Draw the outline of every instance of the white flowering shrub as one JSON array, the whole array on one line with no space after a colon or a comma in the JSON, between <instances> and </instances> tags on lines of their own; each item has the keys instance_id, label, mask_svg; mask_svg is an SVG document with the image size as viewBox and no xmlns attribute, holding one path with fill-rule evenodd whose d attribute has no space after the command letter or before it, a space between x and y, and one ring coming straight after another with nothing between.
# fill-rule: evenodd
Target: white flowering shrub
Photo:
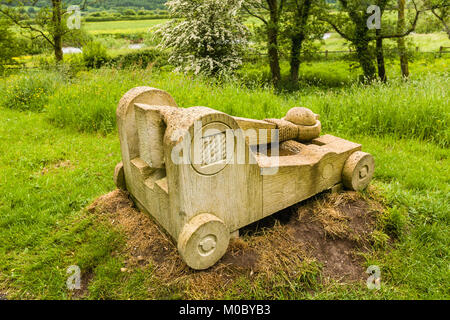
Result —
<instances>
[{"instance_id":1,"label":"white flowering shrub","mask_svg":"<svg viewBox=\"0 0 450 320\"><path fill-rule=\"evenodd\" d=\"M177 71L200 73L211 75L220 75L227 74L242 64L242 53L247 43L246 39L247 31L239 14L243 0L173 0L166 3L173 19L168 23L162 26L157 32L163 38L159 47L171 49L169 62L177 66Z\"/></svg>"}]
</instances>

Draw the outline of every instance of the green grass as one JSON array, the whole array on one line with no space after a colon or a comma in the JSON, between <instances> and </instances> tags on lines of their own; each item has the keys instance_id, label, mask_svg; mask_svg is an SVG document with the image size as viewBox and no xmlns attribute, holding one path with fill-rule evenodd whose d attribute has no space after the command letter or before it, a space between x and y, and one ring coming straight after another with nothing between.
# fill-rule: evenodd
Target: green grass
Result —
<instances>
[{"instance_id":1,"label":"green grass","mask_svg":"<svg viewBox=\"0 0 450 320\"><path fill-rule=\"evenodd\" d=\"M438 32L440 33L426 34L414 34L407 37L407 41L409 39L414 47L418 47L420 51L430 52L439 51L440 46L450 47L450 40L445 32Z\"/></svg>"},{"instance_id":2,"label":"green grass","mask_svg":"<svg viewBox=\"0 0 450 320\"><path fill-rule=\"evenodd\" d=\"M168 21L170 19L151 19L147 20L139 20L117 21L93 22L88 22L84 23L85 30L94 35L109 34L123 33L127 34L138 33L145 33L151 28L158 24L162 24ZM247 25L260 25L261 21L256 18L249 18L247 21Z\"/></svg>"},{"instance_id":3,"label":"green grass","mask_svg":"<svg viewBox=\"0 0 450 320\"><path fill-rule=\"evenodd\" d=\"M119 232L106 227L97 217L83 210L94 198L113 189L112 174L115 164L120 158L118 138L114 133L105 137L78 133L71 130L55 128L47 123L42 114L29 113L0 109L0 149L4 151L0 156L0 292L8 293L9 298L46 299L71 298L65 286L67 266L78 265L92 277L89 289L91 299L129 299L167 298L173 296L190 297L184 286L167 288L149 266L146 270L133 270L131 274L119 272L124 262L120 255L111 256L111 252L123 247L123 238ZM332 283L326 286L313 282L311 292L287 290L282 286L270 286L263 282L250 282L244 277L224 288L222 294L230 298L320 298L409 299L450 298L447 284L449 275L448 264L449 233L448 196L449 192L448 151L433 144L415 140L398 140L391 137L349 136L343 136L364 144L364 150L375 155L377 167L374 185L382 192L388 205L395 206L406 212L406 228L400 235L395 248L387 251L379 249L366 259L382 267L383 289L379 292L372 292L356 284L343 286ZM58 168L55 164L68 160L72 165ZM44 167L49 169L42 175ZM301 287L301 283L290 284Z\"/></svg>"},{"instance_id":4,"label":"green grass","mask_svg":"<svg viewBox=\"0 0 450 320\"><path fill-rule=\"evenodd\" d=\"M90 33L95 35L106 34L123 34L144 33L148 32L150 28L156 25L164 23L169 20L165 19L153 19L151 20L145 20L123 21L118 21L96 22L88 22L83 25L84 29Z\"/></svg>"},{"instance_id":5,"label":"green grass","mask_svg":"<svg viewBox=\"0 0 450 320\"><path fill-rule=\"evenodd\" d=\"M392 80L390 84L377 84L367 87L354 83L343 89L323 91L312 88L292 94L276 95L271 90L262 88L245 88L236 83L228 83L221 85L199 80L194 80L186 76L171 73L135 71L121 71L105 69L97 72L86 73L74 82L61 86L49 100L46 110L48 118L57 126L74 128L80 131L109 133L115 129L115 111L118 99L130 88L140 85L151 85L172 93L179 105L186 107L197 105L208 106L232 115L252 118L283 117L290 108L299 105L305 106L322 115L324 127L339 133L381 135L389 135L400 138L414 138L434 142L443 146L449 146L449 127L450 115L448 107L448 94L449 78L447 73L424 75L422 80L412 80L406 83L400 80ZM112 79L123 79L120 81L112 81Z\"/></svg>"},{"instance_id":6,"label":"green grass","mask_svg":"<svg viewBox=\"0 0 450 320\"><path fill-rule=\"evenodd\" d=\"M450 47L450 40L445 32L436 32L432 34L411 34L405 38L407 42L410 46L414 48L419 47L419 51L424 52L438 52L440 47L441 46ZM327 50L330 51L348 51L350 42L347 41L335 32L331 32L330 38L322 41L317 41L317 43L321 43L320 50L323 51ZM389 39L385 41L385 45L389 46L396 47L395 41Z\"/></svg>"},{"instance_id":7,"label":"green grass","mask_svg":"<svg viewBox=\"0 0 450 320\"><path fill-rule=\"evenodd\" d=\"M5 101L12 97L7 89L30 78L26 73L0 81L0 145L0 294L6 293L9 298L40 299L70 299L71 295L66 288L66 268L77 264L90 279L88 299L133 299L192 298L184 284L168 284L161 280L151 266L126 273L119 271L124 265L124 257L117 253L124 249L124 235L84 208L96 198L114 189L112 177L115 164L120 160L120 149L115 127L115 108L120 97L130 88L140 85L149 85L169 91L181 106L205 105L235 115L257 118L282 117L289 108L300 105L308 107L321 114L325 132L364 144L364 150L374 155L377 166L373 183L388 209L383 224L383 231L391 235L396 243L386 244L383 233L379 234L380 241L371 253L365 256L367 263L379 265L382 270L382 291L370 291L360 284L324 284L310 279L309 273L315 270L305 269L305 276L288 282L281 277L268 282L242 277L224 287L219 294L226 298L387 299L449 299L450 198L450 183L448 137L449 103L448 70L440 68L448 62L443 59L430 62L417 61L410 67L417 73L406 83L393 78L388 85L378 84L368 87L355 84L350 80L332 90L309 84L296 93L277 94L266 88L248 88L235 82L218 84L209 80L156 71L129 70L121 71L107 69L78 73L75 77L44 72L35 73L32 82L52 78L42 112L20 111L24 108L5 108ZM341 73L337 78L348 76L345 65L322 63L303 67L305 77L312 72L325 84L331 81L325 70L333 67ZM311 290L296 290L308 286Z\"/></svg>"},{"instance_id":8,"label":"green grass","mask_svg":"<svg viewBox=\"0 0 450 320\"><path fill-rule=\"evenodd\" d=\"M43 73L38 76L32 73L21 73L16 76L10 77L4 84L5 87L3 91L4 99L1 104L7 108L12 108L21 110L40 111L44 108L49 98L50 92L54 91L56 84L62 78L59 74L50 72L48 73Z\"/></svg>"},{"instance_id":9,"label":"green grass","mask_svg":"<svg viewBox=\"0 0 450 320\"><path fill-rule=\"evenodd\" d=\"M110 190L113 186L110 170L119 159L118 142L114 137L106 138L98 136L75 134L49 126L42 116L31 113L21 113L2 109L0 120L0 169L0 231L0 275L1 291L5 291L4 284L10 283L15 290L14 296L20 298L67 298L64 283L66 278L65 269L76 262L83 262L87 268L96 267L115 246L116 237L114 232L95 224L93 217L85 217L81 210L97 196ZM70 165L58 167L57 164L70 160Z\"/></svg>"}]
</instances>

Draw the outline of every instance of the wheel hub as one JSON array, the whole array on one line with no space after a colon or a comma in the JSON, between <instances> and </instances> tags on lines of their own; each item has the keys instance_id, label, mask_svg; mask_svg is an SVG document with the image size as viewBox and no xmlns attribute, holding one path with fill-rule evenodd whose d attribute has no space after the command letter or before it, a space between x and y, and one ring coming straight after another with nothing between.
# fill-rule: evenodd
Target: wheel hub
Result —
<instances>
[{"instance_id":1,"label":"wheel hub","mask_svg":"<svg viewBox=\"0 0 450 320\"><path fill-rule=\"evenodd\" d=\"M211 254L215 249L217 244L217 238L213 235L209 235L205 237L199 242L199 253L204 256Z\"/></svg>"},{"instance_id":2,"label":"wheel hub","mask_svg":"<svg viewBox=\"0 0 450 320\"><path fill-rule=\"evenodd\" d=\"M368 166L363 166L365 167L362 167L359 173L359 175L360 179L364 179L367 175L369 171L369 170Z\"/></svg>"}]
</instances>

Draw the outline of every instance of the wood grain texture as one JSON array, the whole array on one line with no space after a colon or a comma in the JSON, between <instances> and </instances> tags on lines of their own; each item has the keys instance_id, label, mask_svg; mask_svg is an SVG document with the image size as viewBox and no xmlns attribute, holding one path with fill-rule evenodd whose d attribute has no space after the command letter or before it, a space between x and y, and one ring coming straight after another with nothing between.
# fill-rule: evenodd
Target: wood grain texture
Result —
<instances>
[{"instance_id":1,"label":"wood grain texture","mask_svg":"<svg viewBox=\"0 0 450 320\"><path fill-rule=\"evenodd\" d=\"M207 107L178 108L170 95L160 90L140 86L128 92L120 102L117 113L123 165L116 167L115 180L118 186L126 186L139 208L152 216L178 244L180 253L189 266L196 269L204 269L215 263L226 250L230 236L238 236L240 228L329 189L335 190L342 182L347 188L359 190L367 186L373 175L373 158L368 154L361 152L361 145L330 135L319 136L321 128L319 116L304 108L298 108L289 113L290 122L285 119L255 120L230 116ZM267 137L267 144L260 144L263 137ZM280 151L276 142L282 141Z\"/></svg>"}]
</instances>

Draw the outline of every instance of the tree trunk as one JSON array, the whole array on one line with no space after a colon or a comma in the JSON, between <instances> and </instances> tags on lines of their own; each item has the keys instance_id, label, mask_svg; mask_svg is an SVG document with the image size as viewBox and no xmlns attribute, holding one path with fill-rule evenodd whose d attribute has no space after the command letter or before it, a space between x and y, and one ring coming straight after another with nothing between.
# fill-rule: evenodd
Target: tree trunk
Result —
<instances>
[{"instance_id":1,"label":"tree trunk","mask_svg":"<svg viewBox=\"0 0 450 320\"><path fill-rule=\"evenodd\" d=\"M370 38L368 36L368 30L366 22L369 15L359 15L357 11L349 8L347 2L348 1L339 1L347 11L351 20L355 26L355 34L354 38L352 42L355 47L358 60L363 71L363 82L371 82L376 79L376 68L374 64L374 58L372 52L370 52L369 47Z\"/></svg>"},{"instance_id":2,"label":"tree trunk","mask_svg":"<svg viewBox=\"0 0 450 320\"><path fill-rule=\"evenodd\" d=\"M387 80L385 68L384 54L383 49L383 40L381 36L381 32L380 29L377 29L376 32L377 37L376 42L376 54L378 70L378 75L380 79L382 82L386 82Z\"/></svg>"},{"instance_id":3,"label":"tree trunk","mask_svg":"<svg viewBox=\"0 0 450 320\"><path fill-rule=\"evenodd\" d=\"M300 55L300 54L304 37L301 35L297 34L297 35L291 38L291 45L290 66L290 80L291 84L295 87L298 83L299 79Z\"/></svg>"},{"instance_id":4,"label":"tree trunk","mask_svg":"<svg viewBox=\"0 0 450 320\"><path fill-rule=\"evenodd\" d=\"M62 41L62 37L58 35L56 35L53 37L54 43L54 50L56 62L62 62L63 60Z\"/></svg>"},{"instance_id":5,"label":"tree trunk","mask_svg":"<svg viewBox=\"0 0 450 320\"><path fill-rule=\"evenodd\" d=\"M369 50L369 42L365 40L360 40L355 43L357 57L364 74L364 82L371 82L376 79L376 69L373 62L373 57Z\"/></svg>"},{"instance_id":6,"label":"tree trunk","mask_svg":"<svg viewBox=\"0 0 450 320\"><path fill-rule=\"evenodd\" d=\"M270 69L271 69L272 81L275 87L277 87L281 78L281 73L279 60L278 43L278 30L274 30L277 29L269 27L268 32L268 53Z\"/></svg>"},{"instance_id":7,"label":"tree trunk","mask_svg":"<svg viewBox=\"0 0 450 320\"><path fill-rule=\"evenodd\" d=\"M279 22L278 1L276 0L266 0L269 6L270 14L270 20L267 26L268 44L268 55L270 68L271 70L272 82L275 87L278 87L281 76L280 64L279 60L278 39L278 27Z\"/></svg>"},{"instance_id":8,"label":"tree trunk","mask_svg":"<svg viewBox=\"0 0 450 320\"><path fill-rule=\"evenodd\" d=\"M402 75L405 79L409 77L409 69L407 51L404 37L400 37L397 41L398 48ZM401 34L404 32L405 26L405 0L398 0L398 10L397 33Z\"/></svg>"},{"instance_id":9,"label":"tree trunk","mask_svg":"<svg viewBox=\"0 0 450 320\"><path fill-rule=\"evenodd\" d=\"M53 45L55 56L56 62L58 63L63 61L62 40L63 31L62 20L62 0L52 0L52 5L53 9L52 14L52 20L54 29L52 37L53 37Z\"/></svg>"},{"instance_id":10,"label":"tree trunk","mask_svg":"<svg viewBox=\"0 0 450 320\"><path fill-rule=\"evenodd\" d=\"M299 79L300 55L302 47L303 42L305 38L304 30L309 17L312 0L304 0L304 1L297 2L295 21L294 25L297 31L291 38L291 44L290 67L290 81L293 88L297 87Z\"/></svg>"}]
</instances>

